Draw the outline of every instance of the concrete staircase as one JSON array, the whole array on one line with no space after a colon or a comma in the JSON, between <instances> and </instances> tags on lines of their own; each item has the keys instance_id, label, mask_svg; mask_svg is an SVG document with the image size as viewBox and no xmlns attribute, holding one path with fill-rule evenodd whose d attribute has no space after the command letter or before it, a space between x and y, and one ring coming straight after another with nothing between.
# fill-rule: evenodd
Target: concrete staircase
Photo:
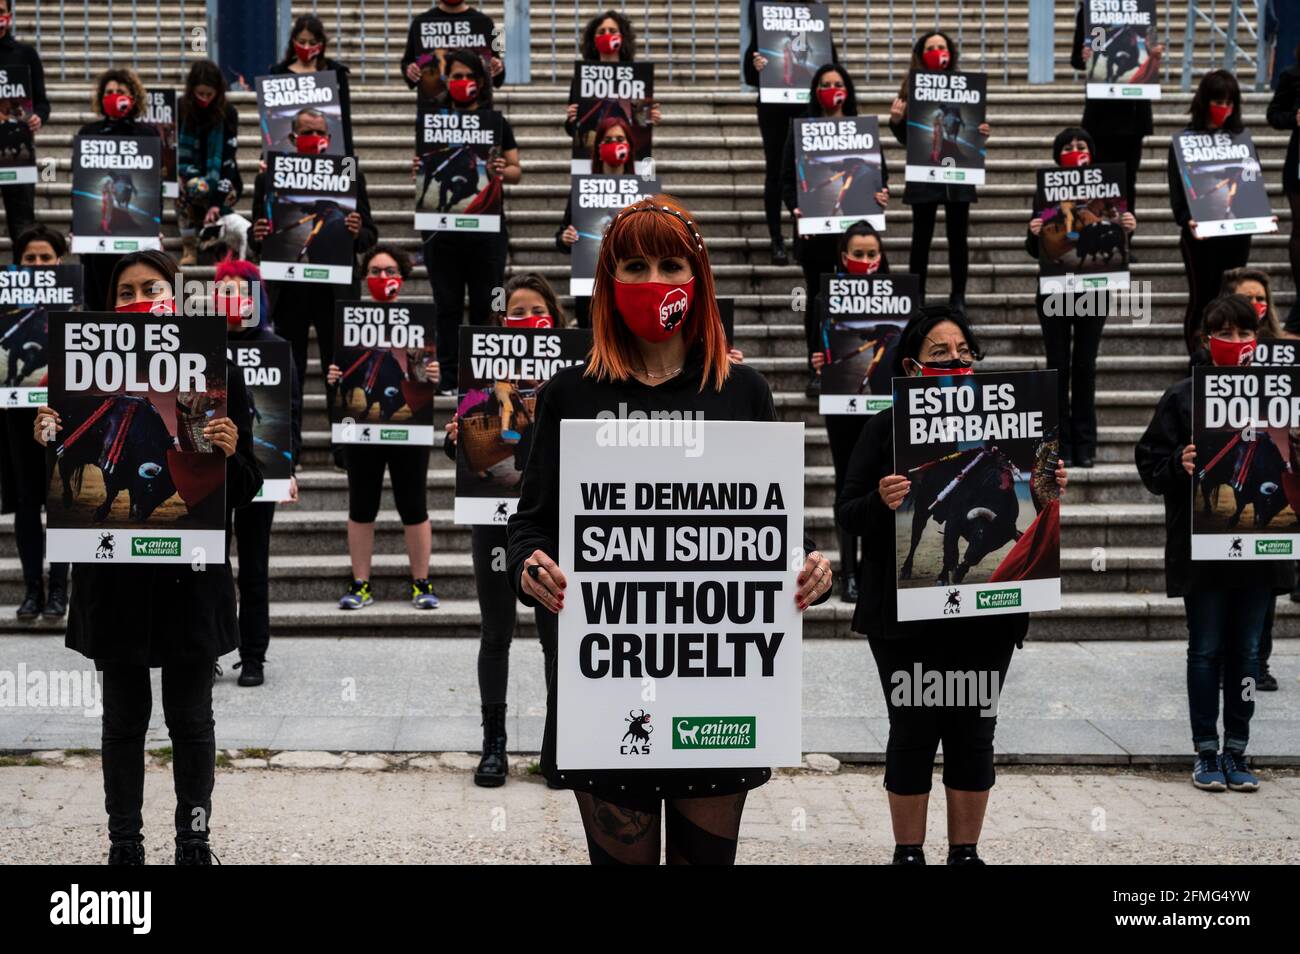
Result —
<instances>
[{"instance_id":1,"label":"concrete staircase","mask_svg":"<svg viewBox=\"0 0 1300 954\"><path fill-rule=\"evenodd\" d=\"M1101 442L1096 469L1075 472L1063 517L1065 596L1062 612L1042 615L1030 630L1034 639L1181 638L1182 604L1163 598L1161 505L1140 486L1131 451L1162 389L1187 372L1180 328L1186 287L1167 198L1165 159L1170 135L1183 126L1188 99L1178 93L1176 68L1156 111L1156 134L1148 138L1139 188L1136 279L1153 282L1155 313L1150 324L1109 321L1099 363ZM770 266L761 207L762 158L751 93L738 90L738 16L732 3L715 24L711 5L701 3L695 82L690 80L689 3L657 3L646 31L637 2L628 6L642 37L649 33L653 60L673 63L673 81L661 65L657 86L665 119L654 140L660 178L698 215L710 250L720 293L736 297L737 345L772 384L781 416L807 423L807 498L810 533L833 551L833 475L822 420L802 391L806 378L801 316L790 311L791 290L803 283L799 269ZM420 614L405 605L405 560L396 512L380 513L373 608L344 614L333 607L347 580L345 477L331 467L321 371L313 359L306 400L300 504L278 508L272 558L273 631L280 635L476 636L478 617L468 552L469 529L452 524L453 467L439 451L432 455L429 483L434 540L433 576L443 607ZM1021 247L1033 189L1032 169L1050 162L1050 138L1082 115L1083 93L1067 62L1075 5L1059 2L1057 83L1032 87L1025 82L1026 2L1009 3L1005 30L1001 8L989 9L990 105L989 180L973 210L969 304L987 351L986 369L1027 369L1044 365L1033 299L1037 267ZM523 183L506 189L512 270L535 269L567 288L568 261L552 244L568 192L568 142L561 129L572 52L574 12L558 11L553 45L548 5L534 1L533 83L501 90L497 102L516 129L525 173ZM382 238L419 251L411 220L410 160L415 101L393 71L384 83L382 3L327 3L318 10L337 38L331 52L352 64L355 137ZM53 116L37 142L42 154L60 156L58 181L38 185L38 218L66 229L70 224L68 159L74 130L89 119L87 83L75 76L58 83L59 36L45 17L40 38L52 84ZM906 63L905 51L893 52L894 80L888 82L887 3L871 4L871 43L858 5L852 3L845 57L859 83L862 111L885 116ZM187 26L201 23L202 3L163 3L161 21L140 29L140 65L147 83L155 82L155 34L161 39L163 80L178 80L192 53L180 43L181 10ZM1267 128L1262 117L1268 94L1249 94L1245 106L1284 234L1291 226L1280 184L1286 137ZM1295 300L1283 237L1267 236L1255 240L1254 262L1272 275L1284 310ZM241 115L241 165L250 196L260 148L252 94L232 95ZM0 523L0 606L17 604L22 584L8 517ZM848 636L852 608L835 599L807 614L808 636ZM905 268L911 215L898 200L889 211L886 246L896 268ZM102 7L91 13L91 64L100 69L108 55ZM406 34L405 5L393 1L387 49L395 65ZM931 273L932 297L946 296L946 242L939 228ZM1279 602L1278 636L1296 635L1299 616L1287 600ZM1174 4L1170 62L1178 64L1185 6ZM911 4L896 4L895 34L903 45L911 35ZM901 195L903 152L887 137L886 153ZM965 50L978 52L980 23L967 15L962 29ZM81 42L80 7L68 11L65 46ZM116 61L130 63L130 32L114 31ZM407 294L428 301L426 274L420 268ZM363 80L359 62L363 5L368 66ZM1198 69L1211 62L1211 48L1204 42L1195 49ZM954 2L943 0L945 28L957 23ZM1004 36L1010 58L1009 81L1003 79L1000 60ZM437 424L449 419L452 401L438 399ZM9 613L2 613L0 633L20 629ZM559 81L550 82L550 59L556 47ZM673 10L674 42L668 47L667 10ZM841 5L831 3L838 34ZM174 216L168 212L167 234L175 236ZM499 3L483 7L499 18Z\"/></svg>"}]
</instances>

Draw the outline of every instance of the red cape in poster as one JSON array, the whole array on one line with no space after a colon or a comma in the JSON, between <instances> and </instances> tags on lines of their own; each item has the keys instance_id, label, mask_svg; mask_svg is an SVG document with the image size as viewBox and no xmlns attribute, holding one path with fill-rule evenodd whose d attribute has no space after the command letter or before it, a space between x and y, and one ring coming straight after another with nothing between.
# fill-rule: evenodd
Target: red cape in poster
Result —
<instances>
[{"instance_id":1,"label":"red cape in poster","mask_svg":"<svg viewBox=\"0 0 1300 954\"><path fill-rule=\"evenodd\" d=\"M485 232L499 232L502 226L503 189L501 179L488 173L488 162L504 153L504 116L491 109L459 110L420 103L417 115L416 141L417 171L415 186L414 227L419 230Z\"/></svg>"},{"instance_id":2,"label":"red cape in poster","mask_svg":"<svg viewBox=\"0 0 1300 954\"><path fill-rule=\"evenodd\" d=\"M147 249L161 249L161 143L157 136L98 136L78 135L73 140L72 181L72 222L71 251L76 254L118 254Z\"/></svg>"}]
</instances>

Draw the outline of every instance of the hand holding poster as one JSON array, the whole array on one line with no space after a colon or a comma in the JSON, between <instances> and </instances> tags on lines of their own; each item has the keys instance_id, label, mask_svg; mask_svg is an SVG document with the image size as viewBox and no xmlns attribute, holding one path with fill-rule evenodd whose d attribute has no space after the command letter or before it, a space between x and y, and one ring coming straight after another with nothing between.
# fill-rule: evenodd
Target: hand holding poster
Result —
<instances>
[{"instance_id":1,"label":"hand holding poster","mask_svg":"<svg viewBox=\"0 0 1300 954\"><path fill-rule=\"evenodd\" d=\"M1193 441L1196 451L1193 474L1191 559L1195 560L1242 560L1295 559L1300 552L1300 423L1300 368L1293 365L1259 366L1234 367L1193 367ZM1294 342L1274 342L1275 360L1285 357Z\"/></svg>"},{"instance_id":2,"label":"hand holding poster","mask_svg":"<svg viewBox=\"0 0 1300 954\"><path fill-rule=\"evenodd\" d=\"M153 126L158 132L161 145L161 179L164 198L176 198L179 194L177 125L177 102L176 91L172 89L151 89L146 91L146 109L143 122Z\"/></svg>"},{"instance_id":3,"label":"hand holding poster","mask_svg":"<svg viewBox=\"0 0 1300 954\"><path fill-rule=\"evenodd\" d=\"M78 135L74 137L72 193L73 217L71 251L76 254L97 253L121 253L161 248L161 146L158 137Z\"/></svg>"},{"instance_id":4,"label":"hand holding poster","mask_svg":"<svg viewBox=\"0 0 1300 954\"><path fill-rule=\"evenodd\" d=\"M425 365L436 358L434 305L383 302L337 302L335 320L335 362L342 373L330 405L333 443L340 444L404 444L432 446L434 385Z\"/></svg>"},{"instance_id":5,"label":"hand holding poster","mask_svg":"<svg viewBox=\"0 0 1300 954\"><path fill-rule=\"evenodd\" d=\"M39 407L47 402L48 350L48 312L69 310L80 306L82 298L82 267L78 265L63 265L48 267L10 266L0 271L0 386L0 408Z\"/></svg>"},{"instance_id":6,"label":"hand holding poster","mask_svg":"<svg viewBox=\"0 0 1300 954\"><path fill-rule=\"evenodd\" d=\"M272 230L263 243L261 269L264 280L351 284L355 256L353 235L345 223L348 215L357 211L357 180L354 158L328 155L309 156L271 152L268 157L265 219L270 220Z\"/></svg>"},{"instance_id":7,"label":"hand holding poster","mask_svg":"<svg viewBox=\"0 0 1300 954\"><path fill-rule=\"evenodd\" d=\"M211 419L226 416L225 320L215 317L112 313L51 312L49 402L61 420L57 436L49 445L54 465L46 505L49 560L81 563L184 562L196 567L224 559L226 457L202 432Z\"/></svg>"},{"instance_id":8,"label":"hand holding poster","mask_svg":"<svg viewBox=\"0 0 1300 954\"><path fill-rule=\"evenodd\" d=\"M557 765L561 769L699 768L798 765L801 758L801 615L795 603L796 580L803 563L803 424L642 418L565 420L560 425L561 444L559 565L567 579L573 603L559 614L557 673L558 733ZM654 703L643 696L646 679L655 682Z\"/></svg>"},{"instance_id":9,"label":"hand holding poster","mask_svg":"<svg viewBox=\"0 0 1300 954\"><path fill-rule=\"evenodd\" d=\"M1079 291L1086 289L1123 289L1129 287L1128 242L1121 219L1128 210L1124 187L1124 166L1116 164L1046 169L1037 171L1038 189L1034 206L1043 222L1039 237L1039 291L1044 294Z\"/></svg>"},{"instance_id":10,"label":"hand holding poster","mask_svg":"<svg viewBox=\"0 0 1300 954\"><path fill-rule=\"evenodd\" d=\"M1086 98L1091 99L1159 99L1161 95L1159 74L1160 60L1151 50L1160 44L1156 19L1156 0L1085 0L1083 54L1086 61Z\"/></svg>"},{"instance_id":11,"label":"hand holding poster","mask_svg":"<svg viewBox=\"0 0 1300 954\"><path fill-rule=\"evenodd\" d=\"M874 414L891 406L894 355L909 317L920 305L917 276L905 274L877 274L852 276L823 275L820 298L823 310L822 335L825 362L822 367L819 409L822 414Z\"/></svg>"},{"instance_id":12,"label":"hand holding poster","mask_svg":"<svg viewBox=\"0 0 1300 954\"><path fill-rule=\"evenodd\" d=\"M6 65L0 68L0 185L31 184L37 182L37 172L33 135L28 122L34 115L30 68L18 65Z\"/></svg>"},{"instance_id":13,"label":"hand holding poster","mask_svg":"<svg viewBox=\"0 0 1300 954\"><path fill-rule=\"evenodd\" d=\"M760 73L760 103L808 103L812 77L820 67L832 61L832 41L829 13L824 3L774 3L761 1L757 3L757 52L767 59L767 64Z\"/></svg>"},{"instance_id":14,"label":"hand holding poster","mask_svg":"<svg viewBox=\"0 0 1300 954\"><path fill-rule=\"evenodd\" d=\"M907 113L906 181L979 185L985 182L985 145L978 128L986 121L986 73L917 71L910 73Z\"/></svg>"},{"instance_id":15,"label":"hand holding poster","mask_svg":"<svg viewBox=\"0 0 1300 954\"><path fill-rule=\"evenodd\" d=\"M894 430L895 472L911 479L910 492L896 512L897 605L899 621L1060 609L1059 490L1054 478L1059 452L1056 371L897 378L894 382Z\"/></svg>"},{"instance_id":16,"label":"hand holding poster","mask_svg":"<svg viewBox=\"0 0 1300 954\"><path fill-rule=\"evenodd\" d=\"M649 174L648 160L652 153L653 126L649 119L654 103L654 64L647 62L615 63L599 63L576 61L569 99L578 106L571 160L571 174L578 175L593 172L592 156L600 126L609 118L619 118L626 121L630 134L631 156L639 173Z\"/></svg>"},{"instance_id":17,"label":"hand holding poster","mask_svg":"<svg viewBox=\"0 0 1300 954\"><path fill-rule=\"evenodd\" d=\"M457 524L504 524L515 511L523 472L531 446L538 388L561 368L584 362L591 345L591 329L519 328L462 326L460 330L459 394L456 415L458 425L454 519Z\"/></svg>"},{"instance_id":18,"label":"hand holding poster","mask_svg":"<svg viewBox=\"0 0 1300 954\"><path fill-rule=\"evenodd\" d=\"M483 109L463 111L420 104L417 119L417 146L418 171L416 179L414 226L418 230L444 231L500 232L503 199L502 180L489 174L487 163L503 154L503 117L498 111Z\"/></svg>"},{"instance_id":19,"label":"hand holding poster","mask_svg":"<svg viewBox=\"0 0 1300 954\"><path fill-rule=\"evenodd\" d=\"M1174 137L1174 152L1192 220L1196 222L1195 234L1198 238L1277 231L1277 224L1273 218L1260 163L1249 132L1232 133L1222 130L1207 132L1184 130Z\"/></svg>"},{"instance_id":20,"label":"hand holding poster","mask_svg":"<svg viewBox=\"0 0 1300 954\"><path fill-rule=\"evenodd\" d=\"M800 235L840 234L857 220L865 219L880 232L885 228L884 208L877 202L876 193L882 191L882 163L878 119L874 116L856 116L837 119L796 119L794 125L795 162L797 175L798 229Z\"/></svg>"},{"instance_id":21,"label":"hand holding poster","mask_svg":"<svg viewBox=\"0 0 1300 954\"><path fill-rule=\"evenodd\" d=\"M230 341L227 350L229 373L242 375L248 400L255 455L263 475L263 484L254 502L274 503L291 500L290 482L293 472L291 371L291 347L287 341Z\"/></svg>"},{"instance_id":22,"label":"hand holding poster","mask_svg":"<svg viewBox=\"0 0 1300 954\"><path fill-rule=\"evenodd\" d=\"M631 204L660 193L662 189L657 179L645 179L638 176L576 175L571 178L570 204L572 223L578 233L578 240L571 248L571 271L570 294L574 296L590 296L593 289L600 243L608 224L619 211Z\"/></svg>"},{"instance_id":23,"label":"hand holding poster","mask_svg":"<svg viewBox=\"0 0 1300 954\"><path fill-rule=\"evenodd\" d=\"M342 156L345 149L344 127L336 73L330 69L306 73L292 73L256 77L257 102L263 142L263 152L297 152L292 124L299 113L314 113L324 117L328 134L328 143L323 153Z\"/></svg>"}]
</instances>

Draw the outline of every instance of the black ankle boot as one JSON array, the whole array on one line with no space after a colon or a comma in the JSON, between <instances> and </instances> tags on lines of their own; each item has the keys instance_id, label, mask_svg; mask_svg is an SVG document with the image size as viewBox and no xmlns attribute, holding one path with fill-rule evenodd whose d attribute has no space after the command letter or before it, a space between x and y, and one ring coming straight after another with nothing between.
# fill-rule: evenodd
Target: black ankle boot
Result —
<instances>
[{"instance_id":1,"label":"black ankle boot","mask_svg":"<svg viewBox=\"0 0 1300 954\"><path fill-rule=\"evenodd\" d=\"M775 266L786 266L789 262L787 250L784 241L783 237L779 236L772 239L771 254L771 263Z\"/></svg>"},{"instance_id":2,"label":"black ankle boot","mask_svg":"<svg viewBox=\"0 0 1300 954\"><path fill-rule=\"evenodd\" d=\"M891 865L925 865L926 862L922 846L918 845L896 845Z\"/></svg>"},{"instance_id":3,"label":"black ankle boot","mask_svg":"<svg viewBox=\"0 0 1300 954\"><path fill-rule=\"evenodd\" d=\"M985 865L985 863L978 855L975 844L966 844L962 845L950 845L947 860L947 865Z\"/></svg>"},{"instance_id":4,"label":"black ankle boot","mask_svg":"<svg viewBox=\"0 0 1300 954\"><path fill-rule=\"evenodd\" d=\"M262 685L264 681L264 660L254 657L245 657L232 668L241 670L236 684L243 687L253 687Z\"/></svg>"},{"instance_id":5,"label":"black ankle boot","mask_svg":"<svg viewBox=\"0 0 1300 954\"><path fill-rule=\"evenodd\" d=\"M108 858L108 865L145 865L145 855L142 843L136 842L111 843Z\"/></svg>"},{"instance_id":6,"label":"black ankle boot","mask_svg":"<svg viewBox=\"0 0 1300 954\"><path fill-rule=\"evenodd\" d=\"M62 619L67 613L67 597L65 585L51 583L48 596L41 617L50 620Z\"/></svg>"},{"instance_id":7,"label":"black ankle boot","mask_svg":"<svg viewBox=\"0 0 1300 954\"><path fill-rule=\"evenodd\" d=\"M208 842L200 839L180 839L176 840L175 865L212 865L214 861Z\"/></svg>"},{"instance_id":8,"label":"black ankle boot","mask_svg":"<svg viewBox=\"0 0 1300 954\"><path fill-rule=\"evenodd\" d=\"M28 583L25 595L17 610L17 619L25 621L35 620L40 614L44 604L44 591L42 583Z\"/></svg>"},{"instance_id":9,"label":"black ankle boot","mask_svg":"<svg viewBox=\"0 0 1300 954\"><path fill-rule=\"evenodd\" d=\"M840 530L839 537L841 572L840 578L841 586L841 598L843 602L856 604L858 600L858 558L859 538L853 534Z\"/></svg>"},{"instance_id":10,"label":"black ankle boot","mask_svg":"<svg viewBox=\"0 0 1300 954\"><path fill-rule=\"evenodd\" d=\"M484 787L498 787L504 785L508 771L506 721L506 703L482 705L482 712L484 735L482 757L474 775L474 784Z\"/></svg>"}]
</instances>

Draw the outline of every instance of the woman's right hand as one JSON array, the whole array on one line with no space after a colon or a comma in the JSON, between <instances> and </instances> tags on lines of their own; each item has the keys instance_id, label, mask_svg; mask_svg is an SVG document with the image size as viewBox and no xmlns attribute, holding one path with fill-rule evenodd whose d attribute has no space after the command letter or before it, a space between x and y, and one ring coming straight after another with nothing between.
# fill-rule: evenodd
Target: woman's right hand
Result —
<instances>
[{"instance_id":1,"label":"woman's right hand","mask_svg":"<svg viewBox=\"0 0 1300 954\"><path fill-rule=\"evenodd\" d=\"M567 584L565 577L553 560L539 548L527 559L521 572L521 590L538 601L544 608L553 613L557 613L563 609L563 591ZM536 577L529 571L536 566Z\"/></svg>"},{"instance_id":2,"label":"woman's right hand","mask_svg":"<svg viewBox=\"0 0 1300 954\"><path fill-rule=\"evenodd\" d=\"M458 420L454 418L443 427L448 440L455 444L458 440Z\"/></svg>"},{"instance_id":3,"label":"woman's right hand","mask_svg":"<svg viewBox=\"0 0 1300 954\"><path fill-rule=\"evenodd\" d=\"M406 67L405 74L406 78L412 83L418 83L422 73L421 67L417 63L413 62Z\"/></svg>"},{"instance_id":4,"label":"woman's right hand","mask_svg":"<svg viewBox=\"0 0 1300 954\"><path fill-rule=\"evenodd\" d=\"M760 72L765 68L768 63L767 58L760 53L755 52L752 57L752 62L756 71Z\"/></svg>"},{"instance_id":5,"label":"woman's right hand","mask_svg":"<svg viewBox=\"0 0 1300 954\"><path fill-rule=\"evenodd\" d=\"M560 238L563 244L567 246L571 246L575 245L579 238L578 233L575 226L569 225L561 234Z\"/></svg>"},{"instance_id":6,"label":"woman's right hand","mask_svg":"<svg viewBox=\"0 0 1300 954\"><path fill-rule=\"evenodd\" d=\"M905 115L907 102L902 98L896 97L890 107L890 122L895 124L902 121Z\"/></svg>"},{"instance_id":7,"label":"woman's right hand","mask_svg":"<svg viewBox=\"0 0 1300 954\"><path fill-rule=\"evenodd\" d=\"M821 371L825 364L825 353L822 351L815 351L810 357L811 366L815 373L820 374Z\"/></svg>"},{"instance_id":8,"label":"woman's right hand","mask_svg":"<svg viewBox=\"0 0 1300 954\"><path fill-rule=\"evenodd\" d=\"M1189 476L1193 474L1195 466L1196 452L1195 444L1188 444L1183 449L1181 456L1181 461L1183 468Z\"/></svg>"},{"instance_id":9,"label":"woman's right hand","mask_svg":"<svg viewBox=\"0 0 1300 954\"><path fill-rule=\"evenodd\" d=\"M332 386L338 383L342 376L340 368L335 364L331 364L328 368L326 376L326 381L328 385Z\"/></svg>"},{"instance_id":10,"label":"woman's right hand","mask_svg":"<svg viewBox=\"0 0 1300 954\"><path fill-rule=\"evenodd\" d=\"M1037 236L1039 235L1042 229L1043 221L1041 217L1034 217L1029 224L1029 230L1032 235Z\"/></svg>"},{"instance_id":11,"label":"woman's right hand","mask_svg":"<svg viewBox=\"0 0 1300 954\"><path fill-rule=\"evenodd\" d=\"M576 121L578 113L578 103L569 103L566 109L566 121L572 123Z\"/></svg>"},{"instance_id":12,"label":"woman's right hand","mask_svg":"<svg viewBox=\"0 0 1300 954\"><path fill-rule=\"evenodd\" d=\"M1193 219L1189 219L1188 223L1188 227L1194 239L1200 240L1202 238L1198 233L1198 223Z\"/></svg>"},{"instance_id":13,"label":"woman's right hand","mask_svg":"<svg viewBox=\"0 0 1300 954\"><path fill-rule=\"evenodd\" d=\"M253 236L256 241L261 242L271 233L271 224L267 219L259 218L254 222L253 229Z\"/></svg>"},{"instance_id":14,"label":"woman's right hand","mask_svg":"<svg viewBox=\"0 0 1300 954\"><path fill-rule=\"evenodd\" d=\"M891 474L882 478L877 489L882 501L890 510L897 510L910 491L910 481L906 476Z\"/></svg>"},{"instance_id":15,"label":"woman's right hand","mask_svg":"<svg viewBox=\"0 0 1300 954\"><path fill-rule=\"evenodd\" d=\"M62 427L61 420L57 412L47 406L40 406L37 411L34 424L34 440L43 446L47 446Z\"/></svg>"}]
</instances>

